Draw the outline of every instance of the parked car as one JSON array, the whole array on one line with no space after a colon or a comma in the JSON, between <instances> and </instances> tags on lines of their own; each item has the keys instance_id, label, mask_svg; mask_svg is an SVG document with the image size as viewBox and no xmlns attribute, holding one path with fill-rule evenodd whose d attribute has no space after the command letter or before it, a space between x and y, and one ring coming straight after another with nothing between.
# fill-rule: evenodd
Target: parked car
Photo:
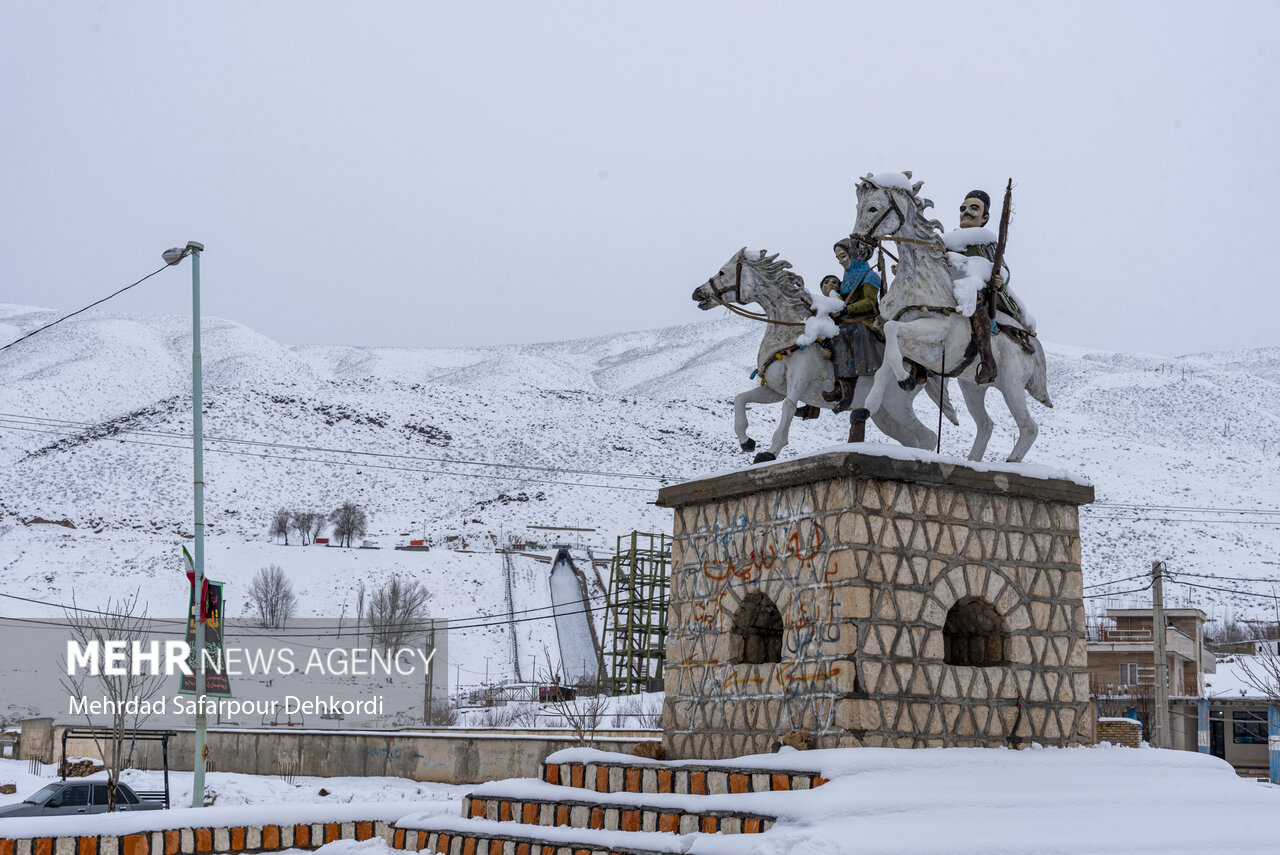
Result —
<instances>
[{"instance_id":1,"label":"parked car","mask_svg":"<svg viewBox=\"0 0 1280 855\"><path fill-rule=\"evenodd\" d=\"M107 811L107 785L105 781L76 782L62 781L49 784L22 802L0 808L0 819L9 817L73 815L103 813ZM164 807L162 792L157 798L142 799L126 785L122 783L117 785L116 799L118 811L160 810Z\"/></svg>"}]
</instances>

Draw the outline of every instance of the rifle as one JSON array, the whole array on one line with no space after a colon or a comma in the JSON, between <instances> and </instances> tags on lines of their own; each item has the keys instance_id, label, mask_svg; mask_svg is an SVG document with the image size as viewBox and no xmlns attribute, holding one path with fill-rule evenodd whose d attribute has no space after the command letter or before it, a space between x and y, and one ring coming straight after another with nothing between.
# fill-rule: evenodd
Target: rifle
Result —
<instances>
[{"instance_id":1,"label":"rifle","mask_svg":"<svg viewBox=\"0 0 1280 855\"><path fill-rule=\"evenodd\" d=\"M1010 177L1007 185L1003 203L997 244L993 260L992 278L999 275L1001 269L1007 241L1008 228L1011 215L1011 203L1012 181ZM989 281L988 286L988 316L994 322L996 311L996 289Z\"/></svg>"}]
</instances>

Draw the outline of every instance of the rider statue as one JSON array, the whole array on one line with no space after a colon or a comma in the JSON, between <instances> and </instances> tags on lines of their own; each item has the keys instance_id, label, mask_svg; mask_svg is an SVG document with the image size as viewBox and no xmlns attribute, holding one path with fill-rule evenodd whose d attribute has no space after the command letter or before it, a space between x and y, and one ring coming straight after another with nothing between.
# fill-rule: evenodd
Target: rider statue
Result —
<instances>
[{"instance_id":1,"label":"rider statue","mask_svg":"<svg viewBox=\"0 0 1280 855\"><path fill-rule=\"evenodd\" d=\"M1008 266L1002 259L1001 270L993 273L990 286L979 295L977 308L971 318L974 337L978 344L981 362L975 379L980 384L992 382L997 374L991 348L992 321L987 308L990 303L990 287L995 289L995 309L1034 333L1034 323L1008 285L1011 279ZM966 196L960 208L960 230L973 229L978 230L979 240L968 245L964 252L965 256L980 257L993 262L998 238L984 228L990 219L990 196L983 190L972 190Z\"/></svg>"},{"instance_id":2,"label":"rider statue","mask_svg":"<svg viewBox=\"0 0 1280 855\"><path fill-rule=\"evenodd\" d=\"M836 289L846 305L835 317L841 333L830 341L833 367L836 378L834 390L822 393L825 400L836 403L835 413L850 409L859 377L875 375L884 359L884 339L877 320L879 292L883 282L867 262L871 254L871 245L859 242L855 245L849 239L841 239L833 247L837 260L844 269L844 274L837 287L833 277L824 278L822 285L824 294ZM851 412L850 442L865 441L865 423L870 414L864 408Z\"/></svg>"},{"instance_id":3,"label":"rider statue","mask_svg":"<svg viewBox=\"0 0 1280 855\"><path fill-rule=\"evenodd\" d=\"M970 318L974 338L979 348L980 363L975 376L976 383L985 384L993 382L998 376L991 343L992 321L988 311L989 299L988 288L978 295L977 306ZM968 193L960 208L960 229L982 229L990 219L990 196L983 190L973 190ZM969 245L963 254L972 257L982 257L989 261L994 261L996 242L993 235L991 240ZM1002 291L1008 269L1002 262L1002 270L993 272L990 287L995 287L998 293ZM983 237L990 235L989 231Z\"/></svg>"}]
</instances>

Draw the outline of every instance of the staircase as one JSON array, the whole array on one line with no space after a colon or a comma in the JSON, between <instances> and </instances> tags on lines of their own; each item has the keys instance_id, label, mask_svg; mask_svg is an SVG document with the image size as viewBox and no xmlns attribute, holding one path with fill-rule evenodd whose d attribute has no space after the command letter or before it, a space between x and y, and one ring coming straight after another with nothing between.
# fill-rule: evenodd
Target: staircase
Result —
<instances>
[{"instance_id":1,"label":"staircase","mask_svg":"<svg viewBox=\"0 0 1280 855\"><path fill-rule=\"evenodd\" d=\"M515 779L482 784L464 799L461 818L433 817L419 828L401 823L394 834L394 848L458 855L653 855L686 851L688 841L681 836L700 834L752 834L766 832L776 820L740 802L759 804L758 800L733 798L742 794L810 789L827 782L812 771L739 768L726 765L669 764L616 754L572 750L552 755L551 759L573 758L568 762L543 762L540 779Z\"/></svg>"}]
</instances>

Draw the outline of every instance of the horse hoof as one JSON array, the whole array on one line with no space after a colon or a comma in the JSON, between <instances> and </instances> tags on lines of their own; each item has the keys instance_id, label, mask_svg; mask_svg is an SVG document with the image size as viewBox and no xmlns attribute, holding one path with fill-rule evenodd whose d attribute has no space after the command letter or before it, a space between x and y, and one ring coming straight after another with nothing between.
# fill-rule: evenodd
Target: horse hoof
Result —
<instances>
[{"instance_id":1,"label":"horse hoof","mask_svg":"<svg viewBox=\"0 0 1280 855\"><path fill-rule=\"evenodd\" d=\"M772 453L767 451L763 451L756 455L753 460L753 464L757 464L770 461L776 460L776 456Z\"/></svg>"},{"instance_id":2,"label":"horse hoof","mask_svg":"<svg viewBox=\"0 0 1280 855\"><path fill-rule=\"evenodd\" d=\"M747 440L741 443L741 448L743 452L750 452L754 451L756 447L756 443L754 439L748 438Z\"/></svg>"},{"instance_id":3,"label":"horse hoof","mask_svg":"<svg viewBox=\"0 0 1280 855\"><path fill-rule=\"evenodd\" d=\"M870 413L868 409L864 408L858 408L850 411L851 419L859 421L867 421L870 417Z\"/></svg>"},{"instance_id":4,"label":"horse hoof","mask_svg":"<svg viewBox=\"0 0 1280 855\"><path fill-rule=\"evenodd\" d=\"M917 385L917 382L914 376L909 376L905 379L898 381L898 386L904 391L911 391L915 389Z\"/></svg>"}]
</instances>

